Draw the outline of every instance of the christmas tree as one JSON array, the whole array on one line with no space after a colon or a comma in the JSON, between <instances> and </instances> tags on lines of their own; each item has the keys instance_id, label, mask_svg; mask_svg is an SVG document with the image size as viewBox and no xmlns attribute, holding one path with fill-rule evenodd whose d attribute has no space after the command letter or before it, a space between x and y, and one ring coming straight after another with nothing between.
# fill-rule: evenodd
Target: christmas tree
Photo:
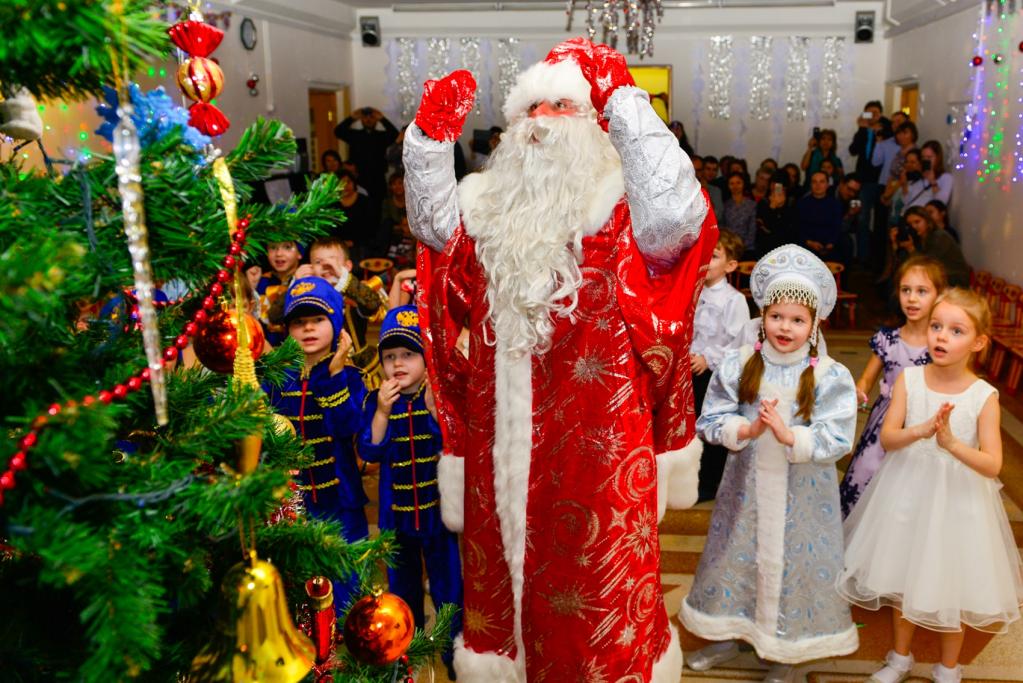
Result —
<instances>
[{"instance_id":1,"label":"christmas tree","mask_svg":"<svg viewBox=\"0 0 1023 683\"><path fill-rule=\"evenodd\" d=\"M442 609L432 632L417 631L400 663L378 665L339 644L333 657L309 661L310 641L292 633L291 618L312 630L323 647L323 615L307 594L306 582L318 576L339 577L355 572L368 592L394 544L389 535L349 546L337 524L288 513L293 471L310 463L309 448L275 420L257 383L230 375L177 367L177 354L221 308L234 312L233 286L243 259L259 257L271 241L312 239L344 219L337 207L337 178L322 176L282 208L249 204L254 184L292 162L297 148L291 131L279 121L258 120L245 131L236 148L221 155L162 91L146 94L129 85L132 72L170 53L167 29L145 0L9 0L0 7L0 91L10 104L28 96L67 101L103 96L109 135L137 129L137 185L122 172L123 156L96 153L88 160L36 170L23 167L14 153L0 161L0 405L6 436L0 445L0 666L5 680L263 680L254 643L244 643L245 591L258 576L287 592L279 642L301 673L295 678L391 682L444 648L451 609ZM139 284L145 261L155 280L180 279L190 294L159 308L155 322L147 316L148 293ZM275 383L303 357L291 340L256 361L258 381ZM124 296L123 316L76 326L76 302L95 301L112 294ZM166 419L148 386L161 376L166 389ZM255 442L259 464L250 472L237 453ZM159 326L156 364L142 339L156 330ZM134 186L144 212L125 211ZM124 234L143 227L141 252L136 234L129 253ZM282 576L276 583L267 558Z\"/></svg>"}]
</instances>

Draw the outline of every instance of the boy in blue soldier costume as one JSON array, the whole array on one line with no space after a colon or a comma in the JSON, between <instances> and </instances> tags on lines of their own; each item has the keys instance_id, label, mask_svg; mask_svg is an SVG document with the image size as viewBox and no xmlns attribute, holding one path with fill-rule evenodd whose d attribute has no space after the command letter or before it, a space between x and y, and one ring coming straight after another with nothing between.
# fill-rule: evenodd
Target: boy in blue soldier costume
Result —
<instances>
[{"instance_id":1,"label":"boy in blue soldier costume","mask_svg":"<svg viewBox=\"0 0 1023 683\"><path fill-rule=\"evenodd\" d=\"M416 306L401 306L389 311L382 324L378 348L386 380L365 398L363 427L358 444L359 454L366 462L380 462L380 529L393 529L399 546L393 568L388 568L389 589L410 604L418 628L425 624L422 566L425 562L432 600L436 609L446 603L462 606L462 584L457 537L443 525L440 512L440 494L437 482L437 461L443 445L432 394L427 383L425 362ZM452 651L449 646L442 657L453 681ZM450 624L452 638L462 631L459 612Z\"/></svg>"},{"instance_id":2,"label":"boy in blue soldier costume","mask_svg":"<svg viewBox=\"0 0 1023 683\"><path fill-rule=\"evenodd\" d=\"M359 369L346 364L352 341L344 331L344 301L331 284L322 278L310 277L295 280L285 295L284 319L289 335L299 343L305 355L304 367L299 371L289 371L285 383L279 388L264 386L272 406L291 421L304 443L312 446L315 459L311 466L300 471L300 487L306 508L314 518L340 521L348 543L368 538L368 525L364 507L368 501L363 489L354 451L354 441L360 430L365 390ZM335 582L335 604L340 611L358 590L357 581L352 577L340 584Z\"/></svg>"}]
</instances>

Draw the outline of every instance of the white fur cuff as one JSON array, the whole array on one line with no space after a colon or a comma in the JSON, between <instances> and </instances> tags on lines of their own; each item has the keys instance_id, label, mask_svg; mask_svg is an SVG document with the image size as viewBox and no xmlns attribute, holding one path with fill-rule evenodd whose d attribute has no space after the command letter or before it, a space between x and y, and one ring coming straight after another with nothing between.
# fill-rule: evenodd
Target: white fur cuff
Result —
<instances>
[{"instance_id":1,"label":"white fur cuff","mask_svg":"<svg viewBox=\"0 0 1023 683\"><path fill-rule=\"evenodd\" d=\"M794 436L794 442L792 446L786 449L786 456L789 462L795 464L799 464L811 462L813 458L814 441L811 429L806 426L792 426L790 428Z\"/></svg>"},{"instance_id":2,"label":"white fur cuff","mask_svg":"<svg viewBox=\"0 0 1023 683\"><path fill-rule=\"evenodd\" d=\"M514 660L493 652L478 653L465 646L463 637L460 633L454 640L454 666L459 682L476 683L525 683L526 679L524 663L521 658Z\"/></svg>"},{"instance_id":3,"label":"white fur cuff","mask_svg":"<svg viewBox=\"0 0 1023 683\"><path fill-rule=\"evenodd\" d=\"M666 651L653 665L650 679L651 683L678 683L682 678L683 656L676 627L669 622L670 641Z\"/></svg>"},{"instance_id":4,"label":"white fur cuff","mask_svg":"<svg viewBox=\"0 0 1023 683\"><path fill-rule=\"evenodd\" d=\"M738 434L740 427L747 426L751 424L749 420L742 416L733 415L725 419L721 432L721 445L733 452L741 450L749 443L748 439L739 441Z\"/></svg>"},{"instance_id":5,"label":"white fur cuff","mask_svg":"<svg viewBox=\"0 0 1023 683\"><path fill-rule=\"evenodd\" d=\"M662 519L666 509L688 509L696 503L698 498L698 479L703 443L694 437L686 446L680 449L661 453L656 455L658 488L657 492L658 522Z\"/></svg>"},{"instance_id":6,"label":"white fur cuff","mask_svg":"<svg viewBox=\"0 0 1023 683\"><path fill-rule=\"evenodd\" d=\"M438 482L442 520L447 528L454 533L462 533L464 529L464 458L442 453L438 463Z\"/></svg>"}]
</instances>

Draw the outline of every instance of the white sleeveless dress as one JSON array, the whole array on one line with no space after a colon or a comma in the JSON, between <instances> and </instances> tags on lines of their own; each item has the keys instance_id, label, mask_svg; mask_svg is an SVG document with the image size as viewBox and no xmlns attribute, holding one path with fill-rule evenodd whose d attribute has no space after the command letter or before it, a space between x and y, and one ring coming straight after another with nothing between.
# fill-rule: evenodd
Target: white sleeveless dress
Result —
<instances>
[{"instance_id":1,"label":"white sleeveless dress","mask_svg":"<svg viewBox=\"0 0 1023 683\"><path fill-rule=\"evenodd\" d=\"M846 538L845 568L837 582L838 593L852 603L874 610L887 605L901 609L906 620L936 631L958 631L961 622L979 630L1003 634L1010 623L1020 618L1020 606L1023 602L1023 567L999 493L1001 482L978 474L939 446L934 436L890 453L844 526ZM944 401L956 405L950 416L951 431L968 446L978 447L977 420L984 403L997 390L980 379L959 395L942 394L927 388L922 365L904 370L907 395L906 425L920 424L933 416Z\"/></svg>"}]
</instances>

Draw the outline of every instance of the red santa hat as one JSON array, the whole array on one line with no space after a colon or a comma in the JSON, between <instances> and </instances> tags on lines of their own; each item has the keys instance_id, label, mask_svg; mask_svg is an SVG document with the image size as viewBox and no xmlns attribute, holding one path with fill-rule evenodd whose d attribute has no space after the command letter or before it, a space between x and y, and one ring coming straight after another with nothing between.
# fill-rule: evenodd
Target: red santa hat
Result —
<instances>
[{"instance_id":1,"label":"red santa hat","mask_svg":"<svg viewBox=\"0 0 1023 683\"><path fill-rule=\"evenodd\" d=\"M503 109L506 121L510 124L524 114L534 102L568 99L585 108L603 108L607 97L618 85L632 85L633 81L627 71L621 72L614 69L605 69L607 52L615 52L605 45L596 45L581 36L563 42L552 49L545 59L522 72L507 96ZM595 83L591 84L584 73L588 73Z\"/></svg>"}]
</instances>

